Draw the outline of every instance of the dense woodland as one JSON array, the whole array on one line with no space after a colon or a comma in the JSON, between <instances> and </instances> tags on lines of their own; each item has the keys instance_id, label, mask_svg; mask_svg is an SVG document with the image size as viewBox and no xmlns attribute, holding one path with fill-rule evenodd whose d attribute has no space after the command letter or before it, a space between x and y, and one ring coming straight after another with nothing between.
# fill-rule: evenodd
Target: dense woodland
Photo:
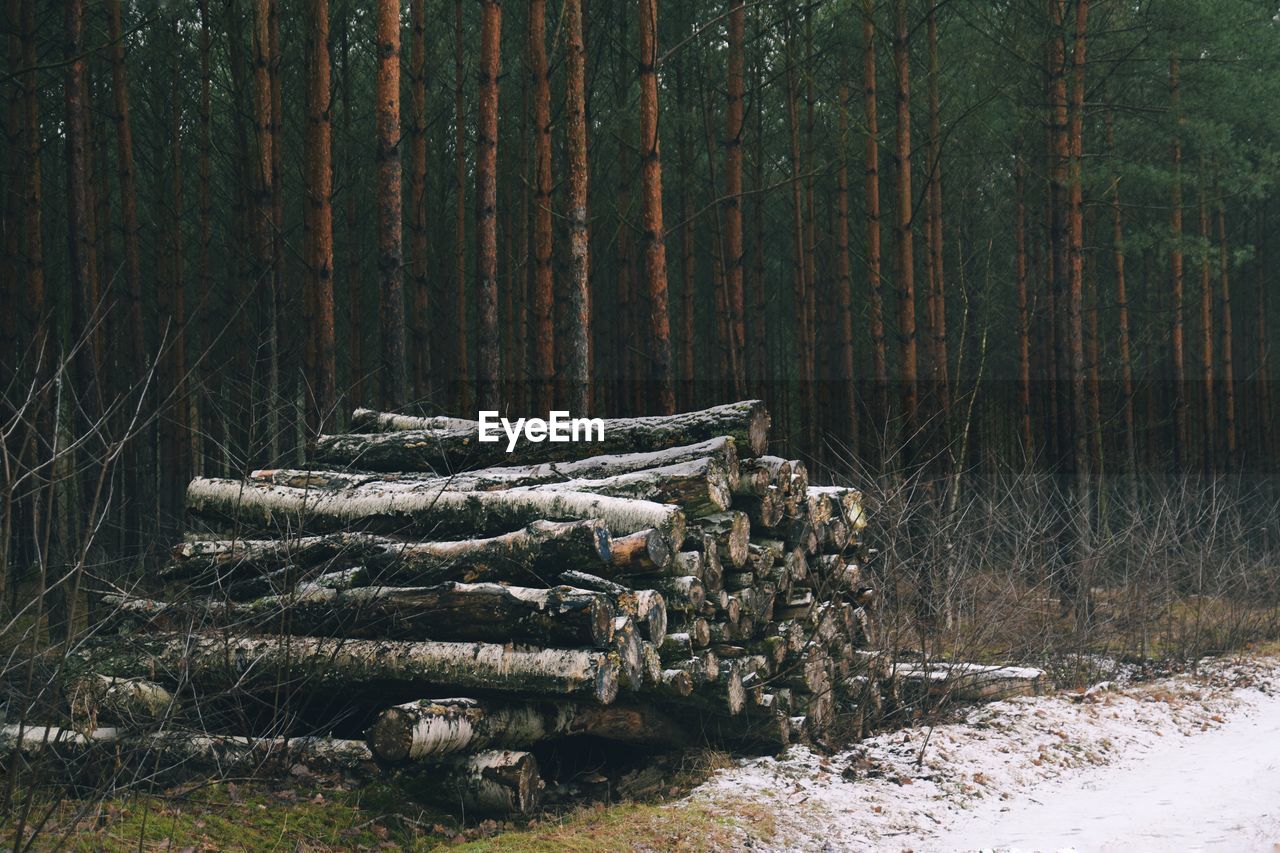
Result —
<instances>
[{"instance_id":1,"label":"dense woodland","mask_svg":"<svg viewBox=\"0 0 1280 853\"><path fill-rule=\"evenodd\" d=\"M350 0L5 0L0 247L6 560L17 568L48 547L127 554L157 546L147 531L174 529L188 479L297 460L317 434L343 429L354 405L474 417L478 407L532 415L556 406L594 415L655 414L757 396L770 405L780 452L842 467L854 459L874 470L926 468L944 477L1009 461L1054 472L1083 492L1109 479L1272 470L1278 446L1269 372L1275 176L1280 153L1280 35L1274 6L1253 0L816 0L810 4L773 2Z\"/></svg>"}]
</instances>

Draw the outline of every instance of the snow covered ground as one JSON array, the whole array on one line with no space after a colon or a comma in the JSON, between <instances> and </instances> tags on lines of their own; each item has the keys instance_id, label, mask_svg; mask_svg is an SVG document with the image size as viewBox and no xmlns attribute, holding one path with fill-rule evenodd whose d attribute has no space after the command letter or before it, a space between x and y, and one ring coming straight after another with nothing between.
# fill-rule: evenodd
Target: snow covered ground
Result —
<instances>
[{"instance_id":1,"label":"snow covered ground","mask_svg":"<svg viewBox=\"0 0 1280 853\"><path fill-rule=\"evenodd\" d=\"M1280 851L1280 660L1205 661L1198 675L1173 677L1122 688L1010 700L969 709L959 720L928 728L887 733L831 757L796 748L780 758L754 759L717 775L690 795L697 800L725 805L744 800L772 805L780 832L767 843L742 837L742 847L817 850L929 851L997 850L1022 851Z\"/></svg>"}]
</instances>

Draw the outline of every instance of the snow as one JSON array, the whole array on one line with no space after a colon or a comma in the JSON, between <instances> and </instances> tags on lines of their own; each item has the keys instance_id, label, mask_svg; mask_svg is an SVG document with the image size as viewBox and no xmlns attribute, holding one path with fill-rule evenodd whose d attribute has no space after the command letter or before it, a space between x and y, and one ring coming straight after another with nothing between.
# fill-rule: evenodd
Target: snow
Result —
<instances>
[{"instance_id":1,"label":"snow","mask_svg":"<svg viewBox=\"0 0 1280 853\"><path fill-rule=\"evenodd\" d=\"M1174 677L1118 688L1104 684L1082 693L1017 698L967 709L938 726L886 733L830 757L795 747L779 758L751 759L721 773L693 792L690 798L732 811L735 802L764 803L774 813L778 832L768 843L752 839L754 849L903 851L1000 850L1125 850L1272 850L1280 835L1280 660L1203 662L1199 675Z\"/></svg>"}]
</instances>

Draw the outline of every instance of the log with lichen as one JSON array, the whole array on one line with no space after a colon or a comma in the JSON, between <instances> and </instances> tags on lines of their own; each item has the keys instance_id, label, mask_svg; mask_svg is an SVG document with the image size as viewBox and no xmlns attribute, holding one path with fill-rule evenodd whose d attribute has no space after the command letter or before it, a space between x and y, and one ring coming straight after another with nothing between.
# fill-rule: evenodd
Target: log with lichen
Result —
<instances>
[{"instance_id":1,"label":"log with lichen","mask_svg":"<svg viewBox=\"0 0 1280 853\"><path fill-rule=\"evenodd\" d=\"M394 429L390 431L320 436L315 445L316 461L378 471L434 471L442 473L501 465L522 465L575 460L610 454L659 451L728 436L734 439L740 455L757 456L765 451L771 418L761 401L744 401L676 415L603 419L603 439L590 441L520 441L510 453L501 429L496 430L500 441L480 442L479 423L422 423L412 430ZM391 424L405 426L413 421L364 419L385 429Z\"/></svg>"}]
</instances>

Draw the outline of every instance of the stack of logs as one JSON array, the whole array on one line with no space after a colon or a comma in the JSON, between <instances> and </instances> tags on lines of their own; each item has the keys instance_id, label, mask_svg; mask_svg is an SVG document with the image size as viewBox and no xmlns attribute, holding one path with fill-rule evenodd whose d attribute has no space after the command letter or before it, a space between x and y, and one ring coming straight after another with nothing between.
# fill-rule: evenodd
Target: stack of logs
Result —
<instances>
[{"instance_id":1,"label":"stack of logs","mask_svg":"<svg viewBox=\"0 0 1280 853\"><path fill-rule=\"evenodd\" d=\"M776 750L794 742L856 736L881 707L880 682L869 663L867 603L873 594L860 577L858 534L865 522L858 491L810 485L804 463L767 455L769 414L757 400L672 416L605 420L603 441L480 443L477 422L356 411L351 434L320 437L306 470L260 470L241 480L196 478L187 491L191 530L164 570L164 600L123 593L106 596L97 635L76 652L73 696L91 722L69 737L194 751L224 768L273 756L284 766L356 767L413 780L420 795L474 813L525 813L536 807L544 786L532 750L582 737L653 746L711 743L735 749ZM174 736L199 717L201 738ZM253 737L208 734L253 725Z\"/></svg>"}]
</instances>

